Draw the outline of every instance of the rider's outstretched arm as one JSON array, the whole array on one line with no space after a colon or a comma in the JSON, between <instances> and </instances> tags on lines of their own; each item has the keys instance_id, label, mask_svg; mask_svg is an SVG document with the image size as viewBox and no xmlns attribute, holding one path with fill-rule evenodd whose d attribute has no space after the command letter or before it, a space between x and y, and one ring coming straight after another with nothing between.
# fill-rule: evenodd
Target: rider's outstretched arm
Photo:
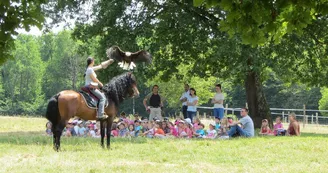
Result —
<instances>
[{"instance_id":1,"label":"rider's outstretched arm","mask_svg":"<svg viewBox=\"0 0 328 173\"><path fill-rule=\"evenodd\" d=\"M102 69L106 69L109 65L113 63L115 61L112 59L105 61L100 64L101 65L95 66L94 65L93 70L96 71Z\"/></svg>"}]
</instances>

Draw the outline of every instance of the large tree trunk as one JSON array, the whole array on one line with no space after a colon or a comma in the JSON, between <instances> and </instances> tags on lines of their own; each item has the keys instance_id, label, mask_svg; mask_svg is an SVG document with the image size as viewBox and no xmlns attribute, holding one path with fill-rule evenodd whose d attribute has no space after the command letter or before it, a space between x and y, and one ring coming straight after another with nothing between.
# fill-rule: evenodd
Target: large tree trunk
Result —
<instances>
[{"instance_id":1,"label":"large tree trunk","mask_svg":"<svg viewBox=\"0 0 328 173\"><path fill-rule=\"evenodd\" d=\"M272 126L272 122L271 117L270 110L265 97L262 86L262 81L261 83L260 77L255 71L251 70L247 73L246 81L245 79L246 96L249 110L249 114L252 119L254 123L255 128L260 128L263 119L268 119L270 126Z\"/></svg>"}]
</instances>

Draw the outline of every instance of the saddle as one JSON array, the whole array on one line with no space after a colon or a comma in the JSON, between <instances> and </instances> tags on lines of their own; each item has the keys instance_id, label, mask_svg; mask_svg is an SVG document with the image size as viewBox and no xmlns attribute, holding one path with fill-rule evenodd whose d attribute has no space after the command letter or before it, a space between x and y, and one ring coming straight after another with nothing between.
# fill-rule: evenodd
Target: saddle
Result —
<instances>
[{"instance_id":1,"label":"saddle","mask_svg":"<svg viewBox=\"0 0 328 173\"><path fill-rule=\"evenodd\" d=\"M80 88L82 89L79 92L86 103L87 106L92 109L98 109L99 102L99 98L96 97L91 91L89 87L85 86ZM105 107L105 109L108 105L108 100L106 100Z\"/></svg>"}]
</instances>

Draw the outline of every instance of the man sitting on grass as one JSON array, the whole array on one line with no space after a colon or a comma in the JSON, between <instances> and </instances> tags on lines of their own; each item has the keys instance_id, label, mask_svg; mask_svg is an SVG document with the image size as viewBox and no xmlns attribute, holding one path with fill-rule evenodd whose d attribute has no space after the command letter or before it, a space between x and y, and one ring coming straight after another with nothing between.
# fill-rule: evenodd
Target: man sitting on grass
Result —
<instances>
[{"instance_id":1,"label":"man sitting on grass","mask_svg":"<svg viewBox=\"0 0 328 173\"><path fill-rule=\"evenodd\" d=\"M242 118L238 121L231 124L229 124L230 128L230 130L228 132L229 137L241 136L248 137L253 137L254 135L254 126L253 121L248 115L248 109L246 108L242 108L241 111L241 116L244 118ZM242 127L238 126L239 123L240 125L241 123Z\"/></svg>"}]
</instances>

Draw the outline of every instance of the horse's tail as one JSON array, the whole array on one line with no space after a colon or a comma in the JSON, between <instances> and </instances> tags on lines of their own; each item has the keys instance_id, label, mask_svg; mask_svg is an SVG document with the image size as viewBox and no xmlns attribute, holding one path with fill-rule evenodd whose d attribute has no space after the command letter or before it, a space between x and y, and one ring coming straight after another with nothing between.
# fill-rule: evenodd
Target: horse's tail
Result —
<instances>
[{"instance_id":1,"label":"horse's tail","mask_svg":"<svg viewBox=\"0 0 328 173\"><path fill-rule=\"evenodd\" d=\"M46 118L54 125L58 124L58 123L60 120L60 115L58 105L58 98L60 94L59 93L55 95L49 100L46 113Z\"/></svg>"}]
</instances>

